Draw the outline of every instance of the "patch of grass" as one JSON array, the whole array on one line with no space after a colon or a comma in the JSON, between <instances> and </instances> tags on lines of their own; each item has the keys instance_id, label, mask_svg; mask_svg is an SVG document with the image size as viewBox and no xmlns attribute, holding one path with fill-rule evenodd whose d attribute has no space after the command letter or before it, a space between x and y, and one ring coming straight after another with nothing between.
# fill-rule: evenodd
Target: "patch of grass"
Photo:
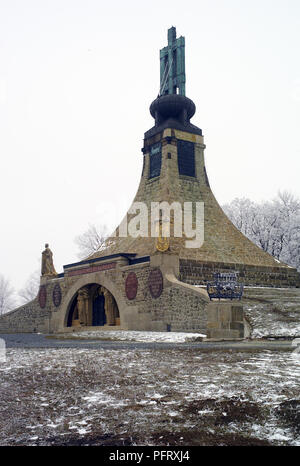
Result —
<instances>
[{"instance_id":1,"label":"patch of grass","mask_svg":"<svg viewBox=\"0 0 300 466\"><path fill-rule=\"evenodd\" d=\"M0 405L3 415L0 421L0 445L165 445L265 445L284 444L297 441L299 418L298 388L296 382L299 368L294 358L269 351L263 353L254 351L203 351L199 349L184 348L180 349L146 350L92 350L88 349L22 350L8 350L9 360L1 372ZM269 429L270 421L275 431L289 430L287 440L270 436ZM276 395L281 395L281 404L278 409L278 399Z\"/></svg>"},{"instance_id":2,"label":"patch of grass","mask_svg":"<svg viewBox=\"0 0 300 466\"><path fill-rule=\"evenodd\" d=\"M300 401L296 399L288 400L283 402L276 408L275 413L285 424L285 425L293 430L296 434L300 434Z\"/></svg>"},{"instance_id":3,"label":"patch of grass","mask_svg":"<svg viewBox=\"0 0 300 466\"><path fill-rule=\"evenodd\" d=\"M123 437L117 436L113 433L107 433L103 434L95 433L86 434L85 436L71 434L64 437L60 436L51 436L46 439L41 443L44 445L67 446L127 446L136 445L136 439L129 436L125 436Z\"/></svg>"},{"instance_id":4,"label":"patch of grass","mask_svg":"<svg viewBox=\"0 0 300 466\"><path fill-rule=\"evenodd\" d=\"M237 422L241 423L256 420L261 420L265 418L265 412L263 412L262 407L256 403L248 401L243 401L236 397L233 398L222 400L211 399L197 400L192 401L187 404L181 406L182 413L186 416L199 416L198 412L207 410L213 412L208 416L214 420L214 425L221 425L228 424L232 422Z\"/></svg>"},{"instance_id":5,"label":"patch of grass","mask_svg":"<svg viewBox=\"0 0 300 466\"><path fill-rule=\"evenodd\" d=\"M222 433L210 432L206 430L196 429L184 430L172 432L166 431L161 431L154 433L151 437L151 441L156 446L164 445L181 446L179 445L190 446L271 446L270 442L253 437L232 433Z\"/></svg>"}]
</instances>

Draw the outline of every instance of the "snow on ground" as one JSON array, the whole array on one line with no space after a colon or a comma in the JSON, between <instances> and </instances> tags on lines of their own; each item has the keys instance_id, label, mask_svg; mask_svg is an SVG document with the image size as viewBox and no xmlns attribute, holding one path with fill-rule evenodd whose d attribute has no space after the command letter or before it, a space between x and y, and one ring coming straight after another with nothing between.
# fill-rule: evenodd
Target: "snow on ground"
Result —
<instances>
[{"instance_id":1,"label":"snow on ground","mask_svg":"<svg viewBox=\"0 0 300 466\"><path fill-rule=\"evenodd\" d=\"M294 303L285 303L283 307L275 304L256 303L250 304L248 303L244 305L244 310L247 317L251 324L252 328L251 337L254 338L286 337L293 338L300 337L300 304L296 308Z\"/></svg>"},{"instance_id":2,"label":"snow on ground","mask_svg":"<svg viewBox=\"0 0 300 466\"><path fill-rule=\"evenodd\" d=\"M80 331L59 335L64 338L69 338L109 340L131 341L144 342L169 342L176 343L194 341L200 341L207 336L206 335L198 333L170 332L160 332L150 331L152 332L143 331L101 330L97 330L93 331Z\"/></svg>"},{"instance_id":3,"label":"snow on ground","mask_svg":"<svg viewBox=\"0 0 300 466\"><path fill-rule=\"evenodd\" d=\"M251 338L255 339L260 338L273 338L284 337L293 338L300 337L300 291L296 288L283 288L255 286L244 286L244 294L241 302L237 301L235 303L242 304L247 318L251 326ZM194 286L205 289L205 285L194 285Z\"/></svg>"},{"instance_id":4,"label":"snow on ground","mask_svg":"<svg viewBox=\"0 0 300 466\"><path fill-rule=\"evenodd\" d=\"M293 357L294 353L245 351L202 351L198 349L103 349L93 350L72 348L68 349L7 349L7 362L0 364L0 445L219 445L300 445L300 404L299 397L300 359Z\"/></svg>"}]
</instances>

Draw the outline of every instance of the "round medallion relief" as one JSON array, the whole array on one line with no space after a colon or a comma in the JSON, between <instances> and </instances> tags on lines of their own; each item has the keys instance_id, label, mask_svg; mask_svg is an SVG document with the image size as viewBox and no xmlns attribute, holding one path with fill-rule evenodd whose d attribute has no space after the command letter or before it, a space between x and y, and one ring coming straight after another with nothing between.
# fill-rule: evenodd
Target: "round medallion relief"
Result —
<instances>
[{"instance_id":1,"label":"round medallion relief","mask_svg":"<svg viewBox=\"0 0 300 466\"><path fill-rule=\"evenodd\" d=\"M136 275L134 272L130 272L127 277L125 283L125 289L126 295L129 300L134 300L137 294L138 284L138 280Z\"/></svg>"},{"instance_id":2,"label":"round medallion relief","mask_svg":"<svg viewBox=\"0 0 300 466\"><path fill-rule=\"evenodd\" d=\"M163 289L163 276L160 270L161 269L156 268L151 271L149 275L148 282L149 289L152 297L154 298L158 298L162 293Z\"/></svg>"},{"instance_id":3,"label":"round medallion relief","mask_svg":"<svg viewBox=\"0 0 300 466\"><path fill-rule=\"evenodd\" d=\"M42 309L45 308L46 304L47 294L46 286L45 285L41 285L39 290L38 301L39 299L39 304Z\"/></svg>"},{"instance_id":4,"label":"round medallion relief","mask_svg":"<svg viewBox=\"0 0 300 466\"><path fill-rule=\"evenodd\" d=\"M57 283L54 287L53 289L52 296L53 303L55 307L58 307L61 303L61 299L62 297L60 285Z\"/></svg>"}]
</instances>

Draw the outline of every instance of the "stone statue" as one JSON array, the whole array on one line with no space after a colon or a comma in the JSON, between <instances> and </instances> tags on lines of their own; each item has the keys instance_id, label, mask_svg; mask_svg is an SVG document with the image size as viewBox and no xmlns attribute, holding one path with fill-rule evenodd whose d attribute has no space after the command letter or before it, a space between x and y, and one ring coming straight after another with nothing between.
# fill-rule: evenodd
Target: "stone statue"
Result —
<instances>
[{"instance_id":1,"label":"stone statue","mask_svg":"<svg viewBox=\"0 0 300 466\"><path fill-rule=\"evenodd\" d=\"M114 303L114 299L111 293L106 289L104 289L103 292L105 300L105 304L106 324L109 325L115 325L115 311L114 307L115 307Z\"/></svg>"},{"instance_id":2,"label":"stone statue","mask_svg":"<svg viewBox=\"0 0 300 466\"><path fill-rule=\"evenodd\" d=\"M56 276L57 274L54 267L53 262L53 254L49 247L49 244L45 244L45 249L42 253L42 260L41 275L44 276Z\"/></svg>"},{"instance_id":3,"label":"stone statue","mask_svg":"<svg viewBox=\"0 0 300 466\"><path fill-rule=\"evenodd\" d=\"M83 288L78 291L77 301L78 313L78 318L80 322L80 324L84 326L88 325L88 317L87 313L88 309L87 310L88 300L88 292L87 290Z\"/></svg>"}]
</instances>

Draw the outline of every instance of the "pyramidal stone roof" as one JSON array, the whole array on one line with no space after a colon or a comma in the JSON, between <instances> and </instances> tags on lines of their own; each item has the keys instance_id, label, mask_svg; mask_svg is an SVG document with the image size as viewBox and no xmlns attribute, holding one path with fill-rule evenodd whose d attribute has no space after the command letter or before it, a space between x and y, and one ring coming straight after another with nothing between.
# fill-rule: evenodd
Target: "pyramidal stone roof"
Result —
<instances>
[{"instance_id":1,"label":"pyramidal stone roof","mask_svg":"<svg viewBox=\"0 0 300 466\"><path fill-rule=\"evenodd\" d=\"M285 263L280 263L253 243L238 230L227 217L215 198L209 184L204 161L204 149L203 136L193 134L188 131L177 130L171 127L164 129L156 135L156 140L162 142L160 176L149 178L151 152L151 146L144 145L144 166L139 186L133 202L142 202L147 205L149 214L148 221L148 231L151 232L151 203L165 201L171 204L175 202L180 203L183 208L185 202L204 202L204 241L200 248L186 248L186 237L174 237L171 229L168 253L178 255L180 259L192 259L198 261L232 263L261 266L282 267L288 267ZM157 242L157 237L118 237L112 236L107 239L106 248L90 256L89 259L119 253L133 253L140 257L154 254L157 250L156 246ZM178 161L178 152L177 148L178 140L188 141L194 145L195 163L195 178L179 174ZM127 214L127 224L136 215Z\"/></svg>"}]
</instances>

